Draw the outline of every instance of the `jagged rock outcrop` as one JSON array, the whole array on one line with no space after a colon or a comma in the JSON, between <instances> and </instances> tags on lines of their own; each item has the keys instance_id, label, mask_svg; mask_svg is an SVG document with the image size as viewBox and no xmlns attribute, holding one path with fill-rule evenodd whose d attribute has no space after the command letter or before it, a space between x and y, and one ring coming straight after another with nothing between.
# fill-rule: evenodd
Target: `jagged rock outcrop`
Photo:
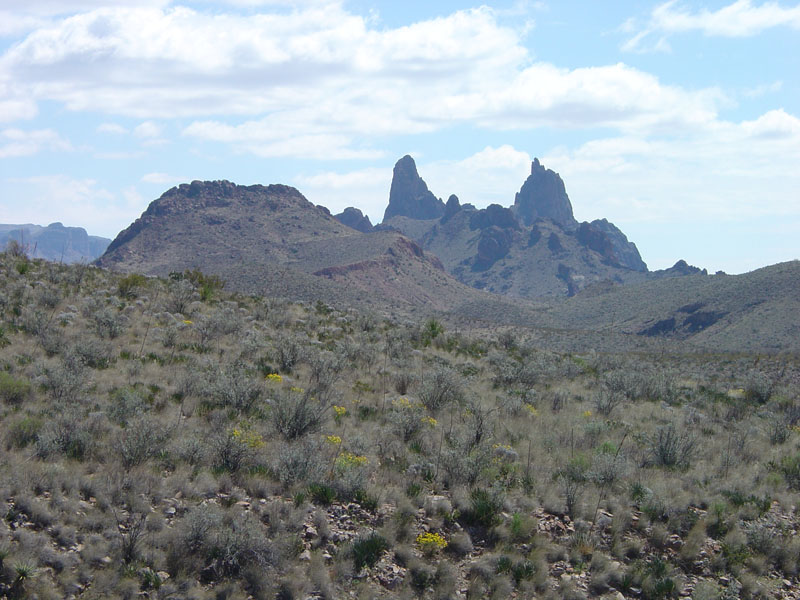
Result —
<instances>
[{"instance_id":1,"label":"jagged rock outcrop","mask_svg":"<svg viewBox=\"0 0 800 600\"><path fill-rule=\"evenodd\" d=\"M605 219L599 219L588 223L581 223L576 232L576 236L582 244L600 253L613 263L640 272L647 272L647 267L634 243L628 241L627 237L612 223Z\"/></svg>"},{"instance_id":2,"label":"jagged rock outcrop","mask_svg":"<svg viewBox=\"0 0 800 600\"><path fill-rule=\"evenodd\" d=\"M657 277L683 276L690 275L695 275L699 274L706 275L708 274L707 270L688 264L685 260L681 259L676 262L672 267L656 271L651 274Z\"/></svg>"},{"instance_id":3,"label":"jagged rock outcrop","mask_svg":"<svg viewBox=\"0 0 800 600\"><path fill-rule=\"evenodd\" d=\"M497 261L507 255L511 247L513 240L513 235L510 230L499 227L491 226L482 230L478 243L478 252L472 269L478 271L483 271L489 268Z\"/></svg>"},{"instance_id":4,"label":"jagged rock outcrop","mask_svg":"<svg viewBox=\"0 0 800 600\"><path fill-rule=\"evenodd\" d=\"M88 235L85 229L81 227L67 227L58 221L45 227L31 224L19 225L0 225L0 248L4 250L10 240L17 240L31 257L66 263L85 261L91 261L101 256L112 240L101 237Z\"/></svg>"},{"instance_id":5,"label":"jagged rock outcrop","mask_svg":"<svg viewBox=\"0 0 800 600\"><path fill-rule=\"evenodd\" d=\"M512 210L501 206L497 204L490 204L487 208L476 211L470 217L469 225L471 230L480 229L485 229L491 227L505 228L515 230L519 230L519 223Z\"/></svg>"},{"instance_id":6,"label":"jagged rock outcrop","mask_svg":"<svg viewBox=\"0 0 800 600\"><path fill-rule=\"evenodd\" d=\"M513 209L524 224L530 226L538 218L547 218L568 229L573 229L578 225L573 215L572 207L562 179L557 173L542 166L536 157L531 165L531 173L516 195Z\"/></svg>"},{"instance_id":7,"label":"jagged rock outcrop","mask_svg":"<svg viewBox=\"0 0 800 600\"><path fill-rule=\"evenodd\" d=\"M445 203L430 192L425 182L418 174L415 162L411 156L407 155L397 161L394 167L389 202L384 215L384 221L396 216L403 216L419 220L438 219L445 214Z\"/></svg>"},{"instance_id":8,"label":"jagged rock outcrop","mask_svg":"<svg viewBox=\"0 0 800 600\"><path fill-rule=\"evenodd\" d=\"M334 217L341 223L363 233L367 233L373 230L373 226L368 216L363 214L358 208L348 207L341 213L334 215Z\"/></svg>"},{"instance_id":9,"label":"jagged rock outcrop","mask_svg":"<svg viewBox=\"0 0 800 600\"><path fill-rule=\"evenodd\" d=\"M440 221L443 224L450 220L450 218L463 209L457 196L453 194L449 197L447 202L445 205L445 211Z\"/></svg>"}]
</instances>

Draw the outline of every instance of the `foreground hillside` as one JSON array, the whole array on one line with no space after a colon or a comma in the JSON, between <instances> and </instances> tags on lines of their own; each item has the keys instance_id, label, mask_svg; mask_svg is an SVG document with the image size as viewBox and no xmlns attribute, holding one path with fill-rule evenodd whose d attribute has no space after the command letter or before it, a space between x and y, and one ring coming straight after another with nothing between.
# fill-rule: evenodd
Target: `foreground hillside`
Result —
<instances>
[{"instance_id":1,"label":"foreground hillside","mask_svg":"<svg viewBox=\"0 0 800 600\"><path fill-rule=\"evenodd\" d=\"M673 353L656 338L644 336L654 351L633 353L563 352L547 349L536 329L454 333L435 320L398 321L312 303L222 293L219 280L195 271L161 280L30 260L19 254L0 254L0 496L4 517L0 525L0 597L19 598L513 598L797 598L800 549L796 509L800 495L800 364L787 357Z\"/></svg>"}]
</instances>

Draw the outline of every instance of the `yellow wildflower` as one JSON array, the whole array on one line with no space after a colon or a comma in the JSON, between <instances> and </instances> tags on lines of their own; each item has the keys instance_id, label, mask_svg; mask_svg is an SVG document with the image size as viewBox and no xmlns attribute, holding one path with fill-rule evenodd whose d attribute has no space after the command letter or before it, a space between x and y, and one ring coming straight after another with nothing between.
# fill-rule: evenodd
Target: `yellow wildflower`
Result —
<instances>
[{"instance_id":1,"label":"yellow wildflower","mask_svg":"<svg viewBox=\"0 0 800 600\"><path fill-rule=\"evenodd\" d=\"M448 544L444 537L438 533L425 532L418 535L416 539L416 542L424 554L432 554L445 548Z\"/></svg>"},{"instance_id":2,"label":"yellow wildflower","mask_svg":"<svg viewBox=\"0 0 800 600\"><path fill-rule=\"evenodd\" d=\"M330 435L326 436L325 441L330 444L336 446L341 444L342 440L340 436L334 435Z\"/></svg>"},{"instance_id":3,"label":"yellow wildflower","mask_svg":"<svg viewBox=\"0 0 800 600\"><path fill-rule=\"evenodd\" d=\"M281 383L282 381L282 376L279 374L275 373L271 373L267 375L266 380L275 383Z\"/></svg>"}]
</instances>

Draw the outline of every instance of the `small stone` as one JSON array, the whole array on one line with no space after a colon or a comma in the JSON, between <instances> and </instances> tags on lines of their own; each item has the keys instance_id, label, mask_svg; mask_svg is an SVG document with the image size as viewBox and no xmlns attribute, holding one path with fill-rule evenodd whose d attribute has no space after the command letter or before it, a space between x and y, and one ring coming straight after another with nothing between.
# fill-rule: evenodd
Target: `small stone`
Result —
<instances>
[{"instance_id":1,"label":"small stone","mask_svg":"<svg viewBox=\"0 0 800 600\"><path fill-rule=\"evenodd\" d=\"M298 556L299 560L305 562L309 562L311 559L311 555L310 550L306 549Z\"/></svg>"}]
</instances>

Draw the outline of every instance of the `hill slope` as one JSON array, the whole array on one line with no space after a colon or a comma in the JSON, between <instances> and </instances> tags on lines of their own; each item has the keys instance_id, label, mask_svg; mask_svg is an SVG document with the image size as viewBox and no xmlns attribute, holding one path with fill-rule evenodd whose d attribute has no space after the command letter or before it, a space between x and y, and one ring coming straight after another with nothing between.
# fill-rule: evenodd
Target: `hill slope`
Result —
<instances>
[{"instance_id":1,"label":"hill slope","mask_svg":"<svg viewBox=\"0 0 800 600\"><path fill-rule=\"evenodd\" d=\"M443 309L479 293L460 284L443 270L438 260L427 256L417 245L395 232L361 233L341 223L324 208L315 206L294 188L281 185L259 186L239 186L227 181L196 182L171 189L151 204L142 216L118 235L98 262L102 267L158 275L195 268L224 278L231 289L252 293L267 293L293 298L365 306Z\"/></svg>"},{"instance_id":2,"label":"hill slope","mask_svg":"<svg viewBox=\"0 0 800 600\"><path fill-rule=\"evenodd\" d=\"M767 267L741 275L696 275L658 280L630 286L610 286L603 290L589 290L563 303L553 304L549 310L539 314L542 324L580 329L603 330L688 341L703 347L733 351L760 350L780 351L789 349L800 352L800 322L797 317L800 312L800 261L792 261Z\"/></svg>"}]
</instances>

